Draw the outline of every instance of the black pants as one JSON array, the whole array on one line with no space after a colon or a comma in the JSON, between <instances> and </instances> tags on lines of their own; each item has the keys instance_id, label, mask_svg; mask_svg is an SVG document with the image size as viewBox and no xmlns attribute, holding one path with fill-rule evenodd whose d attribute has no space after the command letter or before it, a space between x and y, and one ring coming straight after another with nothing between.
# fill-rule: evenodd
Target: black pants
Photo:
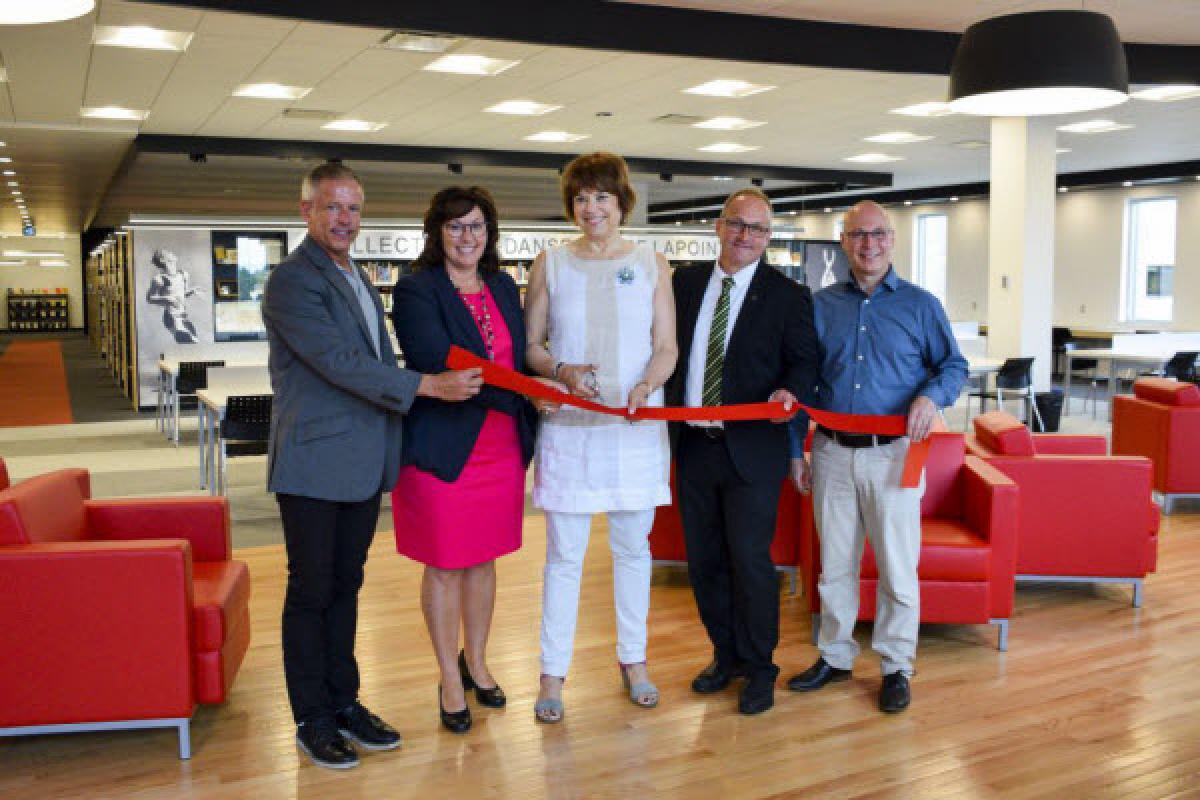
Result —
<instances>
[{"instance_id":1,"label":"black pants","mask_svg":"<svg viewBox=\"0 0 1200 800\"><path fill-rule=\"evenodd\" d=\"M714 648L715 660L724 668L745 667L750 674L776 677L778 670L772 659L779 632L779 581L770 555L782 482L748 483L740 479L730 459L724 438L711 438L689 426L682 431L676 457L677 493L687 551L689 575L700 615Z\"/></svg>"},{"instance_id":2,"label":"black pants","mask_svg":"<svg viewBox=\"0 0 1200 800\"><path fill-rule=\"evenodd\" d=\"M363 582L364 566L374 533L380 505L380 495L355 503L343 503L278 493L278 499L288 554L288 581L282 617L282 639L285 676L294 719L298 724L331 714L357 700L360 676L354 654L357 619L357 595Z\"/></svg>"}]
</instances>

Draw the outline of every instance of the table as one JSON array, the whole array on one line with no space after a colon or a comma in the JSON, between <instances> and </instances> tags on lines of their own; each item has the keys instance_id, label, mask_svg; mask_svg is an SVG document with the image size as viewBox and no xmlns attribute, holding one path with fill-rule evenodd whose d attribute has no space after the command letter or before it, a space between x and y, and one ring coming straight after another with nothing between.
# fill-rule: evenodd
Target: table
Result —
<instances>
[{"instance_id":1,"label":"table","mask_svg":"<svg viewBox=\"0 0 1200 800\"><path fill-rule=\"evenodd\" d=\"M1118 370L1122 367L1147 367L1151 369L1159 369L1173 356L1175 351L1154 353L1112 349L1082 349L1066 351L1066 370L1063 378L1064 402L1064 413L1070 414L1072 363L1074 359L1089 359L1107 363L1107 389L1109 402L1114 392L1115 378Z\"/></svg>"},{"instance_id":2,"label":"table","mask_svg":"<svg viewBox=\"0 0 1200 800\"><path fill-rule=\"evenodd\" d=\"M218 385L198 390L196 394L198 402L198 428L199 480L200 488L207 488L210 494L217 494L221 492L216 456L221 422L224 418L229 397L236 395L249 395L272 394L269 377L264 369L261 379L245 378L234 381L222 382Z\"/></svg>"},{"instance_id":3,"label":"table","mask_svg":"<svg viewBox=\"0 0 1200 800\"><path fill-rule=\"evenodd\" d=\"M186 359L161 357L158 362L156 417L156 429L160 429L177 447L179 440L179 399L176 389L176 381L178 377L180 363L184 361L205 360L209 359L196 358ZM261 358L249 359L226 359L225 367L260 367L266 370L267 362Z\"/></svg>"}]
</instances>

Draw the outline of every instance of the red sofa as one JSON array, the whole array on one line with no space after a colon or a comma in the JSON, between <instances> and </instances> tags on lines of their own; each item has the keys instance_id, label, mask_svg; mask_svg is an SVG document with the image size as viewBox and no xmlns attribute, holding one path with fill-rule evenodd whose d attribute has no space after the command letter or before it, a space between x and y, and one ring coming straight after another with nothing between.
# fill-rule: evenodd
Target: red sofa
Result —
<instances>
[{"instance_id":1,"label":"red sofa","mask_svg":"<svg viewBox=\"0 0 1200 800\"><path fill-rule=\"evenodd\" d=\"M0 635L0 736L130 728L171 727L178 729L180 758L190 758L189 721L198 703L223 703L248 647L250 578L245 563L231 560L229 510L224 497L90 500L90 477L85 470L68 469L37 476L0 492Z\"/></svg>"},{"instance_id":2,"label":"red sofa","mask_svg":"<svg viewBox=\"0 0 1200 800\"><path fill-rule=\"evenodd\" d=\"M811 501L799 494L790 480L786 480L782 488L778 506L775 534L771 549L771 555L777 570L789 575L790 591L794 594L797 588L798 543L801 537L801 529L806 524L811 526ZM671 482L672 500L671 506L658 506L649 540L654 565L687 566L687 557L680 513L678 509L674 469L672 466ZM808 503L807 517L803 511L802 503Z\"/></svg>"},{"instance_id":3,"label":"red sofa","mask_svg":"<svg viewBox=\"0 0 1200 800\"><path fill-rule=\"evenodd\" d=\"M1008 628L1013 606L1016 547L1016 526L1019 510L1017 485L978 457L966 456L963 434L939 434L932 443L925 473L926 489L922 501L922 542L918 572L922 622L953 624L993 624L999 627L998 649L1007 650ZM813 639L815 643L819 626L820 597L817 588L820 571L819 531L813 526L801 526L800 566L813 620ZM860 576L859 620L872 620L875 616L878 573L869 541L865 546Z\"/></svg>"},{"instance_id":4,"label":"red sofa","mask_svg":"<svg viewBox=\"0 0 1200 800\"><path fill-rule=\"evenodd\" d=\"M1143 457L1106 456L1106 442L1103 436L1075 436L1055 434L1032 434L1016 417L997 410L974 419L974 436L967 438L968 453L980 456L1017 483L1021 494L1017 553L1016 580L1129 583L1133 585L1133 606L1141 606L1143 578L1156 567L1158 512L1151 499L1152 463Z\"/></svg>"},{"instance_id":5,"label":"red sofa","mask_svg":"<svg viewBox=\"0 0 1200 800\"><path fill-rule=\"evenodd\" d=\"M1182 496L1200 497L1200 386L1165 378L1142 378L1135 382L1132 396L1120 395L1113 398L1112 451L1114 455L1135 455L1147 457L1153 462L1153 487L1162 497L1164 513L1169 514L1175 498Z\"/></svg>"}]
</instances>

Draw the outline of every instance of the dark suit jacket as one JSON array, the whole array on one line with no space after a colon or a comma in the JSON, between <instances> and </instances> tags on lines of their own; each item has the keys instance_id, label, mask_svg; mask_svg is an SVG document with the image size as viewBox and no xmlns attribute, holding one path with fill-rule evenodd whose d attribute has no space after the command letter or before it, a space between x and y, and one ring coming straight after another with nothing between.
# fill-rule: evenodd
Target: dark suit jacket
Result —
<instances>
[{"instance_id":1,"label":"dark suit jacket","mask_svg":"<svg viewBox=\"0 0 1200 800\"><path fill-rule=\"evenodd\" d=\"M270 272L265 286L262 309L269 345L269 369L274 396L268 457L268 490L339 502L360 502L394 485L399 470L402 444L401 414L410 409L421 375L399 368L386 331L381 301L361 267L356 270L373 295L381 352L376 355L363 312L352 288L327 253L309 238Z\"/></svg>"},{"instance_id":2,"label":"dark suit jacket","mask_svg":"<svg viewBox=\"0 0 1200 800\"><path fill-rule=\"evenodd\" d=\"M789 389L800 401L808 401L816 375L817 355L812 299L809 289L785 277L762 259L757 268L733 328L724 361L722 392L724 404L763 402L778 388ZM787 426L766 421L725 422L727 447L738 475L747 482L778 481L787 475L790 459ZM683 406L692 346L707 347L707 342L692 343L698 314L714 265L677 268L673 276L679 346L678 366L666 386L666 404ZM672 447L677 444L681 423L671 423Z\"/></svg>"},{"instance_id":3,"label":"dark suit jacket","mask_svg":"<svg viewBox=\"0 0 1200 800\"><path fill-rule=\"evenodd\" d=\"M404 460L449 482L458 479L477 440L488 410L496 410L514 417L526 467L532 458L538 413L525 398L507 390L485 386L477 396L463 403L448 403L432 398L418 397L405 419ZM443 266L437 265L398 280L393 293L392 321L407 366L424 373L437 373L446 369L446 357L452 344L486 358L486 348L472 315L457 293ZM512 338L515 371L523 372L526 345L523 313L518 288L508 273L500 272L483 275Z\"/></svg>"}]
</instances>

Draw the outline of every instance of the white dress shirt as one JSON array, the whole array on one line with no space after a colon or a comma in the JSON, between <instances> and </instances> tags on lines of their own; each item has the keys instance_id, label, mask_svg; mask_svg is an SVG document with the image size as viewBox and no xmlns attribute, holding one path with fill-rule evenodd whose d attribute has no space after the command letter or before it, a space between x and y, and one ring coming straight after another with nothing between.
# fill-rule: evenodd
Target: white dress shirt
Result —
<instances>
[{"instance_id":1,"label":"white dress shirt","mask_svg":"<svg viewBox=\"0 0 1200 800\"><path fill-rule=\"evenodd\" d=\"M704 374L711 325L721 291L721 284L727 273L717 264L712 271L697 317L689 358L685 394L685 404L690 407L702 407ZM728 323L724 339L724 347L727 352L730 339L747 292L756 270L760 267L761 261L738 270L732 276L734 283L730 290ZM721 422L704 422L697 424L721 426Z\"/></svg>"}]
</instances>

